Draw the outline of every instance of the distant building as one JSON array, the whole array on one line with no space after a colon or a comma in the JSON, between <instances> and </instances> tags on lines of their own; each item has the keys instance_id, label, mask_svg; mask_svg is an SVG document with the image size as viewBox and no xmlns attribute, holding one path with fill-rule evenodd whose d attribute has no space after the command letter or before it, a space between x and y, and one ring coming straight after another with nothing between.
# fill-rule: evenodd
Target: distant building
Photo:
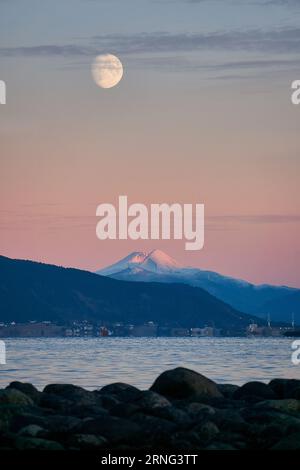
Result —
<instances>
[{"instance_id":1,"label":"distant building","mask_svg":"<svg viewBox=\"0 0 300 470\"><path fill-rule=\"evenodd\" d=\"M222 330L211 327L206 327L202 328L191 328L191 333L190 333L192 337L206 337L219 336L221 335L221 331Z\"/></svg>"},{"instance_id":2,"label":"distant building","mask_svg":"<svg viewBox=\"0 0 300 470\"><path fill-rule=\"evenodd\" d=\"M187 328L171 328L170 332L170 336L181 337L185 337L190 336L190 330Z\"/></svg>"},{"instance_id":3,"label":"distant building","mask_svg":"<svg viewBox=\"0 0 300 470\"><path fill-rule=\"evenodd\" d=\"M139 325L133 326L130 331L130 335L133 336L137 337L142 336L150 337L157 336L158 328L154 323L150 322L150 323L143 325Z\"/></svg>"}]
</instances>

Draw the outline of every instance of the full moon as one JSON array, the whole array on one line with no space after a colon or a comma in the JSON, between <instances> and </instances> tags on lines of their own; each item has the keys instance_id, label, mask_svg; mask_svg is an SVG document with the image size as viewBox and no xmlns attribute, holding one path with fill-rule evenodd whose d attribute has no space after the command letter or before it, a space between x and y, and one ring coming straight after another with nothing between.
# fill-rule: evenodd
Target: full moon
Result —
<instances>
[{"instance_id":1,"label":"full moon","mask_svg":"<svg viewBox=\"0 0 300 470\"><path fill-rule=\"evenodd\" d=\"M92 75L94 80L96 84L102 88L111 88L115 86L119 83L122 78L123 74L123 67L121 62L117 56L110 54L103 54L97 56L94 61L92 67Z\"/></svg>"}]
</instances>

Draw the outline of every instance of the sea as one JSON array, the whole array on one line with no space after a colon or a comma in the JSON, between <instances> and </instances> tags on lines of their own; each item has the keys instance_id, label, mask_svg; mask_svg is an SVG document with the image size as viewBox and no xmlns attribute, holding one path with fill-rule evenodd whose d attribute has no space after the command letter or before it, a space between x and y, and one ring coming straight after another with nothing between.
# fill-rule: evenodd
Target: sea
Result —
<instances>
[{"instance_id":1,"label":"sea","mask_svg":"<svg viewBox=\"0 0 300 470\"><path fill-rule=\"evenodd\" d=\"M5 338L6 356L6 364L0 364L0 388L4 388L12 381L32 382L41 391L48 383L72 383L90 390L98 389L107 384L115 382L125 382L143 389L149 388L159 374L166 370L180 366L192 369L219 383L230 383L240 385L249 381L258 380L266 383L274 378L300 378L300 366L292 363L292 340L287 338L226 338L222 337L190 338L165 338L161 337L149 338L102 337L96 338Z\"/></svg>"}]
</instances>

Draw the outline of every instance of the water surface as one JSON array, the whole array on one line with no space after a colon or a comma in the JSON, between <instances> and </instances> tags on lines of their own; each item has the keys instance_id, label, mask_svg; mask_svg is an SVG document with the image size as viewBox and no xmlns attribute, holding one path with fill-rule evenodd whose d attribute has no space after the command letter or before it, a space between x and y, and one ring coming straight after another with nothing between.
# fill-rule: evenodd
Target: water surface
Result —
<instances>
[{"instance_id":1,"label":"water surface","mask_svg":"<svg viewBox=\"0 0 300 470\"><path fill-rule=\"evenodd\" d=\"M291 340L287 338L115 338L30 338L6 339L6 365L0 365L0 387L4 387L14 380L30 382L40 389L49 383L73 383L89 389L94 389L113 382L120 381L126 382L141 388L148 388L159 374L165 370L179 366L184 366L195 370L220 383L229 383L242 384L251 380L260 380L266 382L276 377L291 378L300 378L300 366L293 365L291 361Z\"/></svg>"}]
</instances>

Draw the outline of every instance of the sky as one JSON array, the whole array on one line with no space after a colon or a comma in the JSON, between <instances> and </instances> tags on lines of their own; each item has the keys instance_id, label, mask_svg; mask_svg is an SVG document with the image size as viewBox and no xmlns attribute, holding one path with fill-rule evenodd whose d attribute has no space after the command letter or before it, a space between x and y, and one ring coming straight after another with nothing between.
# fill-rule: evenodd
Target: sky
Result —
<instances>
[{"instance_id":1,"label":"sky","mask_svg":"<svg viewBox=\"0 0 300 470\"><path fill-rule=\"evenodd\" d=\"M162 249L182 263L219 272L257 283L273 283L300 287L300 161L300 107L291 105L291 82L300 78L300 2L295 0L54 0L0 0L0 79L5 80L7 88L7 104L0 107L0 253L8 257L29 259L90 270L96 270L114 262L132 251ZM130 203L205 203L205 244L202 251L184 251L184 241L101 241L96 238L96 206L104 202L117 204L118 195L127 195ZM124 67L124 76L118 86L107 91L96 86L91 77L91 65L96 55L111 52L119 57Z\"/></svg>"}]
</instances>

